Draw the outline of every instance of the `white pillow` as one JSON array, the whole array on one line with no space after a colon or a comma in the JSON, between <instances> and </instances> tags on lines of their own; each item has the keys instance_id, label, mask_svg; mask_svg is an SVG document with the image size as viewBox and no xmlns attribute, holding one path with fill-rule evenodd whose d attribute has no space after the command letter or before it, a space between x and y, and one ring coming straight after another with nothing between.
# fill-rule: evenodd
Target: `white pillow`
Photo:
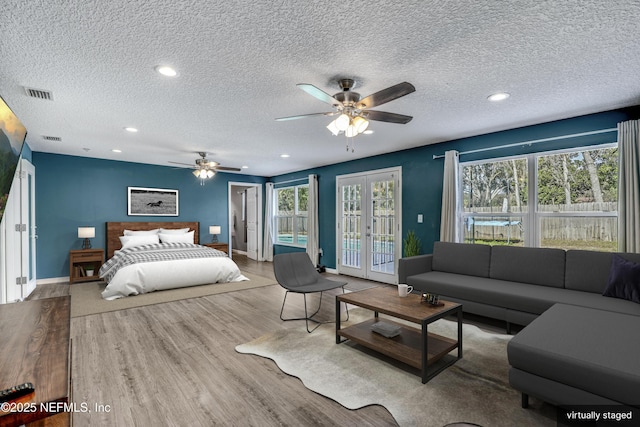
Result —
<instances>
[{"instance_id":1,"label":"white pillow","mask_svg":"<svg viewBox=\"0 0 640 427\"><path fill-rule=\"evenodd\" d=\"M155 244L159 243L159 239L158 234L149 234L145 235L121 236L119 238L122 245L122 249L124 249L136 246L151 244Z\"/></svg>"},{"instance_id":2,"label":"white pillow","mask_svg":"<svg viewBox=\"0 0 640 427\"><path fill-rule=\"evenodd\" d=\"M159 233L160 234L184 234L188 232L189 232L190 228L186 227L188 228L174 229L168 229L160 228Z\"/></svg>"},{"instance_id":3,"label":"white pillow","mask_svg":"<svg viewBox=\"0 0 640 427\"><path fill-rule=\"evenodd\" d=\"M166 243L175 243L173 242L182 243L189 243L194 244L194 231L180 234L175 233L171 234L166 234L160 233L159 236L161 242Z\"/></svg>"},{"instance_id":4,"label":"white pillow","mask_svg":"<svg viewBox=\"0 0 640 427\"><path fill-rule=\"evenodd\" d=\"M158 234L159 230L160 229L146 230L129 230L125 229L123 234L125 235L123 236L146 235L151 235Z\"/></svg>"}]
</instances>

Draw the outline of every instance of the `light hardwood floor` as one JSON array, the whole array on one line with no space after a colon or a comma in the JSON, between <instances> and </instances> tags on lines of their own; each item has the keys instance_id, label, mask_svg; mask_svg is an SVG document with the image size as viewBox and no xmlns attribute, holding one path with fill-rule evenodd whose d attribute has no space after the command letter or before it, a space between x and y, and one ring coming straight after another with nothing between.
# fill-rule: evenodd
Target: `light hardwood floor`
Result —
<instances>
[{"instance_id":1,"label":"light hardwood floor","mask_svg":"<svg viewBox=\"0 0 640 427\"><path fill-rule=\"evenodd\" d=\"M71 322L73 397L76 404L86 403L92 412L74 413L73 420L76 426L162 426L166 425L187 426L396 426L396 422L386 409L377 405L351 411L333 401L306 389L298 379L282 373L270 359L236 353L235 346L282 328L304 328L304 322L283 322L278 318L284 291L279 285L265 287L76 318ZM242 271L273 278L272 263L261 263L233 255ZM31 299L68 294L69 284L38 285ZM328 320L333 319L335 306L330 302L333 295L327 295L321 315ZM287 299L287 310L302 310L302 297L294 294ZM95 405L109 406L109 412L95 411ZM351 283L360 279L347 278Z\"/></svg>"}]
</instances>

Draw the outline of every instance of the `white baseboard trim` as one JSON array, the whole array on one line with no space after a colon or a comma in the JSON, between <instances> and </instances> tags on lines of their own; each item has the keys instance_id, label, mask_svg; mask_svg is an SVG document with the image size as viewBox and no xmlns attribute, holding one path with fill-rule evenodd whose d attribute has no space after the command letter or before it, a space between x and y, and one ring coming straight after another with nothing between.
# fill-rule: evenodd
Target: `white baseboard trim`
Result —
<instances>
[{"instance_id":1,"label":"white baseboard trim","mask_svg":"<svg viewBox=\"0 0 640 427\"><path fill-rule=\"evenodd\" d=\"M64 277L53 278L37 279L36 281L36 285L42 285L58 283L65 282L69 282L69 276Z\"/></svg>"}]
</instances>

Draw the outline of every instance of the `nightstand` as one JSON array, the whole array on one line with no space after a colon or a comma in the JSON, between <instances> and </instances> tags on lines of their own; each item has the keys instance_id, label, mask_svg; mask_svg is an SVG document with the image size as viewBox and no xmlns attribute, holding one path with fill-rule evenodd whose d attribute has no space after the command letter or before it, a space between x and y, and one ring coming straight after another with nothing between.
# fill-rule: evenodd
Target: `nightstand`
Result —
<instances>
[{"instance_id":1,"label":"nightstand","mask_svg":"<svg viewBox=\"0 0 640 427\"><path fill-rule=\"evenodd\" d=\"M226 243L219 242L217 243L209 243L201 244L204 246L216 249L224 252L228 254L228 244Z\"/></svg>"},{"instance_id":2,"label":"nightstand","mask_svg":"<svg viewBox=\"0 0 640 427\"><path fill-rule=\"evenodd\" d=\"M98 271L104 262L104 249L86 249L84 250L73 250L69 251L69 269L70 267L69 279L70 285L76 282L95 281L99 281ZM91 267L93 270L93 274L89 273Z\"/></svg>"}]
</instances>

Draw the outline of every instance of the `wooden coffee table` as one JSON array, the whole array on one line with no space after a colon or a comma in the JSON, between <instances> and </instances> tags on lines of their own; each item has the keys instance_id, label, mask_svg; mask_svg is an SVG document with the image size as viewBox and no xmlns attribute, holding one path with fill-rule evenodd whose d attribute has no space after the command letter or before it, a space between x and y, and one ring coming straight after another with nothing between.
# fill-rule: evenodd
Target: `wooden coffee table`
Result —
<instances>
[{"instance_id":1,"label":"wooden coffee table","mask_svg":"<svg viewBox=\"0 0 640 427\"><path fill-rule=\"evenodd\" d=\"M462 304L439 300L444 306L432 306L421 301L421 296L412 293L406 297L399 297L396 289L391 287L377 287L361 291L337 295L336 300L336 343L340 344L348 339L354 342L421 370L422 383L425 383L462 357ZM372 319L341 329L340 316L340 306L342 302L372 310L375 314ZM437 320L457 313L458 329L457 340L428 332L428 325ZM391 338L387 338L371 330L372 325L380 321L379 313L421 325L419 329L384 318L384 322L401 327L400 335ZM437 363L457 347L457 357L452 357Z\"/></svg>"}]
</instances>

